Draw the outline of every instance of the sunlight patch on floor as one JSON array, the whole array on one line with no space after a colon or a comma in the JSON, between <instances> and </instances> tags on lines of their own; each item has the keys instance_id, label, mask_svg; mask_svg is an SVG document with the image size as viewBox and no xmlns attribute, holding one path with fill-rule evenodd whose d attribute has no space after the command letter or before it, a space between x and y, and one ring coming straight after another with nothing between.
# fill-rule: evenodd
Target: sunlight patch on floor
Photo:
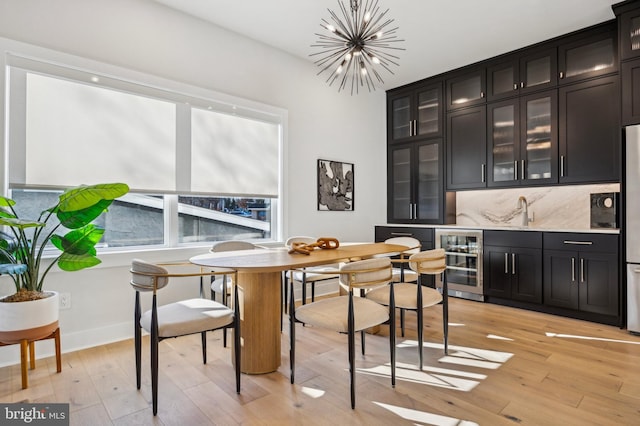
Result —
<instances>
[{"instance_id":1,"label":"sunlight patch on floor","mask_svg":"<svg viewBox=\"0 0 640 426\"><path fill-rule=\"evenodd\" d=\"M373 401L373 403L397 415L403 419L414 422L417 424L425 424L437 426L477 426L477 423L473 422L426 412L405 408Z\"/></svg>"},{"instance_id":2,"label":"sunlight patch on floor","mask_svg":"<svg viewBox=\"0 0 640 426\"><path fill-rule=\"evenodd\" d=\"M487 338L496 340L513 341L514 341L514 339L501 336L493 335L494 334L491 334L487 335Z\"/></svg>"},{"instance_id":3,"label":"sunlight patch on floor","mask_svg":"<svg viewBox=\"0 0 640 426\"><path fill-rule=\"evenodd\" d=\"M483 375L475 375L476 380L460 377L463 376L470 376L470 373L466 373L453 370L425 367L422 372L412 365L400 364L396 364L396 379L400 381L404 381L455 390L469 392L479 384L479 380L483 380L487 377ZM357 372L364 374L380 377L390 378L391 374L391 370L390 363L369 368L358 368Z\"/></svg>"},{"instance_id":4,"label":"sunlight patch on floor","mask_svg":"<svg viewBox=\"0 0 640 426\"><path fill-rule=\"evenodd\" d=\"M306 387L302 386L304 387L301 387L301 392L310 397L315 399L324 396L325 392L324 390Z\"/></svg>"},{"instance_id":5,"label":"sunlight patch on floor","mask_svg":"<svg viewBox=\"0 0 640 426\"><path fill-rule=\"evenodd\" d=\"M574 339L589 340L600 341L629 344L640 345L640 341L620 340L604 338L593 337L589 336L584 336L564 334L547 332L545 333L547 337L552 337L567 338Z\"/></svg>"}]
</instances>

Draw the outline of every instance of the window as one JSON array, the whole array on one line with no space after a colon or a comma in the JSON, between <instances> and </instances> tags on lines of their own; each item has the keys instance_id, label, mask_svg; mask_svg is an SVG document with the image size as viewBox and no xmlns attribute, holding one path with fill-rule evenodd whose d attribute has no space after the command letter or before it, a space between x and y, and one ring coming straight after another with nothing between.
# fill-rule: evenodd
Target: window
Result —
<instances>
[{"instance_id":1,"label":"window","mask_svg":"<svg viewBox=\"0 0 640 426\"><path fill-rule=\"evenodd\" d=\"M167 246L233 239L269 239L277 236L282 130L286 114L275 108L224 102L211 97L181 92L11 55L7 55L9 87L9 143L7 167L10 197L33 200L35 219L41 210L52 205L51 198L64 188L84 183L126 182L132 191L113 204L107 214L100 218L106 231L101 247Z\"/></svg>"}]
</instances>

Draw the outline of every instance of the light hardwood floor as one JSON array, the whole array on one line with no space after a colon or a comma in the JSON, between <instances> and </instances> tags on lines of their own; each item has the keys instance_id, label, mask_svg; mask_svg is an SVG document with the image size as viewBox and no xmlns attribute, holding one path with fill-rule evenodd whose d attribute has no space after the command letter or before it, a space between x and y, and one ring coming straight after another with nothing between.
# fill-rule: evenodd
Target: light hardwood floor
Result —
<instances>
[{"instance_id":1,"label":"light hardwood floor","mask_svg":"<svg viewBox=\"0 0 640 426\"><path fill-rule=\"evenodd\" d=\"M450 315L450 356L443 357L440 306L425 310L425 369L421 372L416 371L415 316L407 313L407 337L398 339L398 383L394 390L386 374L388 359L388 329L383 327L378 335L367 335L367 356L357 355L357 398L355 411L350 409L346 339L340 335L297 324L297 346L296 385L289 384L287 320L282 337L282 364L278 372L255 376L243 375L241 396L235 393L230 349L222 348L220 331L209 335L208 365L202 365L199 336L190 336L161 342L159 397L159 414L154 418L151 413L148 344L144 348L143 388L139 391L135 388L133 344L130 340L71 353L63 354L63 372L56 375L54 358L40 360L36 370L30 370L30 389L20 390L19 366L0 368L0 402L69 402L71 425L287 425L456 425L636 425L640 424L640 338L618 328L505 307L451 298Z\"/></svg>"}]
</instances>

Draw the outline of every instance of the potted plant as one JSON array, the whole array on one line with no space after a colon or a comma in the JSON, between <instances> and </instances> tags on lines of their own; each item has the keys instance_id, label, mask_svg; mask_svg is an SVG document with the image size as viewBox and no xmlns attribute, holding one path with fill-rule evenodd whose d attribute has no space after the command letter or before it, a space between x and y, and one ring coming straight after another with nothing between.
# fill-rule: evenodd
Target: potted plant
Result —
<instances>
[{"instance_id":1,"label":"potted plant","mask_svg":"<svg viewBox=\"0 0 640 426\"><path fill-rule=\"evenodd\" d=\"M29 340L36 340L51 333L50 325L55 323L57 329L58 311L57 292L42 291L45 278L55 264L63 271L76 271L100 264L95 247L102 237L104 230L91 223L110 206L113 200L126 194L129 189L125 183L107 183L109 184L83 185L63 191L55 205L41 212L37 220L19 218L14 208L15 200L0 196L0 225L8 227L9 233L0 233L0 274L10 275L15 285L16 293L0 299L0 342L10 343L11 335L17 342L25 338L15 339L21 330L30 331ZM59 250L57 257L45 268L42 262L46 249L50 247L49 243ZM26 307L32 303L11 303L11 302L42 301L48 305L37 307ZM56 233L63 228L69 230L64 236ZM49 318L41 318L45 313L49 313ZM24 308L32 310L25 313Z\"/></svg>"}]
</instances>

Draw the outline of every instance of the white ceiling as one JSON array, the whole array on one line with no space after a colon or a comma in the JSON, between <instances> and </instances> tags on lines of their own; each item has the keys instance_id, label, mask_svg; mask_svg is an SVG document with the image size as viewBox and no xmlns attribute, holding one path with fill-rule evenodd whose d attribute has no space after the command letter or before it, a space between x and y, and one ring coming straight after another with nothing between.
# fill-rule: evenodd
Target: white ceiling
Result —
<instances>
[{"instance_id":1,"label":"white ceiling","mask_svg":"<svg viewBox=\"0 0 640 426\"><path fill-rule=\"evenodd\" d=\"M621 0L379 0L380 10L390 9L386 16L395 20L393 24L399 27L398 35L405 42L397 43L407 50L398 53L400 66L394 68L394 76L382 70L385 90L498 55L614 18L611 6ZM160 3L308 60L310 53L318 52L310 47L317 39L316 32L323 32L320 23L322 18L330 21L328 9L339 12L338 0L154 0ZM349 0L344 0L348 9Z\"/></svg>"}]
</instances>

